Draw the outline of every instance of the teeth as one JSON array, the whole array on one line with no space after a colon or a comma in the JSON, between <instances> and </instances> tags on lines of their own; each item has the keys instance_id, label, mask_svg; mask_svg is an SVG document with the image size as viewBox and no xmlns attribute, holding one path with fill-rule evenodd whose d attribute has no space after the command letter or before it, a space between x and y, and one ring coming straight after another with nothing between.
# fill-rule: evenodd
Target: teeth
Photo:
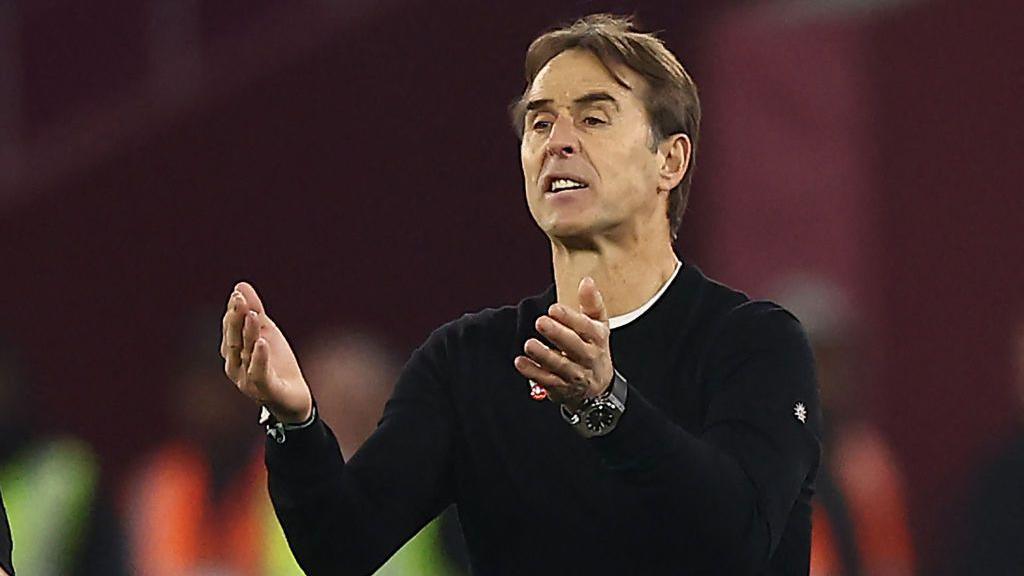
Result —
<instances>
[{"instance_id":1,"label":"teeth","mask_svg":"<svg viewBox=\"0 0 1024 576\"><path fill-rule=\"evenodd\" d=\"M567 189L572 189L585 187L586 185L577 181L565 178L554 180L551 185L551 191L555 192Z\"/></svg>"}]
</instances>

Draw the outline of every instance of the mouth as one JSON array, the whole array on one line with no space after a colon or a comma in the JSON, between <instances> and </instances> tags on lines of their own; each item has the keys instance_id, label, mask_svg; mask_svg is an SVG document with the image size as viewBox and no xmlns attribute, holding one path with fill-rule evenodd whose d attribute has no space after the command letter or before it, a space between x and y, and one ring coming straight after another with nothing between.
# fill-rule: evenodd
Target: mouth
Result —
<instances>
[{"instance_id":1,"label":"mouth","mask_svg":"<svg viewBox=\"0 0 1024 576\"><path fill-rule=\"evenodd\" d=\"M589 187L588 183L576 177L557 175L544 177L543 184L543 190L545 194L556 194L585 189Z\"/></svg>"}]
</instances>

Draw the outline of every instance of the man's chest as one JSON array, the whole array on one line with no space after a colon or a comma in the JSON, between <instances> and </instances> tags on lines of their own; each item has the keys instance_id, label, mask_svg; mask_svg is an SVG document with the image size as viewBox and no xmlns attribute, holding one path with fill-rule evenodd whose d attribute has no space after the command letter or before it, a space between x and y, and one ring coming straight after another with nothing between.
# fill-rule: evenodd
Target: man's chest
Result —
<instances>
[{"instance_id":1,"label":"man's chest","mask_svg":"<svg viewBox=\"0 0 1024 576\"><path fill-rule=\"evenodd\" d=\"M609 506L611 502L622 503L622 494L626 493L619 477L608 470L590 441L581 437L563 420L555 402L531 399L529 382L516 371L512 363L515 354L497 350L482 352L462 366L453 385L454 392L460 396L458 415L460 427L457 470L460 499L468 498L493 516L504 516L511 522L549 524L564 521L555 515L538 514L537 505L540 500L558 502L563 507L606 523L628 522L627 506ZM700 383L696 381L692 364L685 356L644 358L643 354L623 354L619 357L612 353L616 366L630 382L632 393L642 395L661 410L679 426L695 434L699 434L706 410Z\"/></svg>"}]
</instances>

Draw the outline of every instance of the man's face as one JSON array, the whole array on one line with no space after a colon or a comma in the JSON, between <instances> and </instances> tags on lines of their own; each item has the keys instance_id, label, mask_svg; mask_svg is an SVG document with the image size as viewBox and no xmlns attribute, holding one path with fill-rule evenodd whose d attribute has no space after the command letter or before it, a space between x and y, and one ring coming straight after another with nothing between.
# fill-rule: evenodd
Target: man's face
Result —
<instances>
[{"instance_id":1,"label":"man's face","mask_svg":"<svg viewBox=\"0 0 1024 576\"><path fill-rule=\"evenodd\" d=\"M651 128L639 96L646 88L646 82L639 74L624 66L614 66L615 72L629 87L621 85L599 59L590 51L574 49L560 54L548 62L539 72L525 97L527 104L521 153L527 200L531 214L542 230L551 238L585 238L615 230L626 232L646 224L658 216L665 217L667 194L657 194L660 154L651 151Z\"/></svg>"}]
</instances>

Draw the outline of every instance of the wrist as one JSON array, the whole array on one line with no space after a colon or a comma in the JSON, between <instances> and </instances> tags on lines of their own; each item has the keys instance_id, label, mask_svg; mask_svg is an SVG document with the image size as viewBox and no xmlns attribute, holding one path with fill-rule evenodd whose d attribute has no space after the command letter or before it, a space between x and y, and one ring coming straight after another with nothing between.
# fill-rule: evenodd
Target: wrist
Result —
<instances>
[{"instance_id":1,"label":"wrist","mask_svg":"<svg viewBox=\"0 0 1024 576\"><path fill-rule=\"evenodd\" d=\"M317 420L317 411L315 401L311 405L307 418L301 421L286 422L281 420L265 406L261 406L261 412L259 420L259 424L265 428L267 436L273 439L281 445L285 442L288 431L301 430L310 427Z\"/></svg>"},{"instance_id":2,"label":"wrist","mask_svg":"<svg viewBox=\"0 0 1024 576\"><path fill-rule=\"evenodd\" d=\"M562 403L560 407L561 416L569 424L583 437L588 438L603 436L611 432L616 426L625 408L628 386L625 378L615 370L612 380L603 393L597 396L584 399L578 407L572 407Z\"/></svg>"},{"instance_id":3,"label":"wrist","mask_svg":"<svg viewBox=\"0 0 1024 576\"><path fill-rule=\"evenodd\" d=\"M285 402L264 402L260 404L267 409L273 417L275 421L288 425L294 425L306 422L311 418L315 402L307 387L307 392L303 402L296 408L293 401Z\"/></svg>"},{"instance_id":4,"label":"wrist","mask_svg":"<svg viewBox=\"0 0 1024 576\"><path fill-rule=\"evenodd\" d=\"M274 410L270 410L270 411L278 421L288 426L300 424L307 422L313 417L314 408L312 400L307 408L298 412L284 412L284 413Z\"/></svg>"}]
</instances>

